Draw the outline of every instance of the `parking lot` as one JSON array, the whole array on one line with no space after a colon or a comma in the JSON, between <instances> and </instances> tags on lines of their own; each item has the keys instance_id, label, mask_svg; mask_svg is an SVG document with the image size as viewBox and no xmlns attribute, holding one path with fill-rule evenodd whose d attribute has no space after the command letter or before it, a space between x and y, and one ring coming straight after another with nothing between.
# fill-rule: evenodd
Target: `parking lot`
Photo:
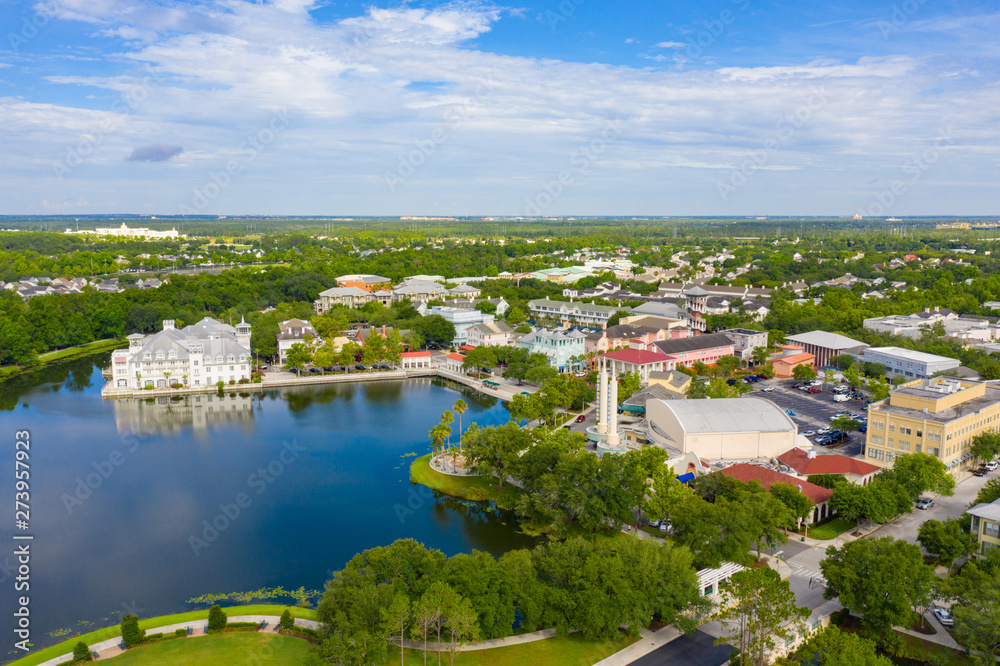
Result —
<instances>
[{"instance_id":1,"label":"parking lot","mask_svg":"<svg viewBox=\"0 0 1000 666\"><path fill-rule=\"evenodd\" d=\"M834 385L826 384L820 387L824 391L817 393L811 393L798 389L793 389L792 385L800 382L787 379L773 379L754 384L753 396L769 399L784 410L791 410L795 415L790 417L798 426L799 432L814 431L829 427L831 417L844 411L866 416L862 403L857 401L835 402L831 391ZM845 455L855 455L860 453L865 437L864 433L854 431L850 435L851 439L844 443L827 447ZM764 386L774 386L774 391L763 392ZM814 441L816 437L811 437L809 441Z\"/></svg>"}]
</instances>

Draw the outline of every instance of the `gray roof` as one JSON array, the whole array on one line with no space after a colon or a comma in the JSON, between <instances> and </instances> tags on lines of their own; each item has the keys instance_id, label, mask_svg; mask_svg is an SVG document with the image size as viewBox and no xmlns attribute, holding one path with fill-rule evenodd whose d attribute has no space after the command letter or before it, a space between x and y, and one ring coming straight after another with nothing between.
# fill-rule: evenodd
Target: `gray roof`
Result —
<instances>
[{"instance_id":1,"label":"gray roof","mask_svg":"<svg viewBox=\"0 0 1000 666\"><path fill-rule=\"evenodd\" d=\"M571 329L568 331L557 331L541 329L525 335L519 342L533 344L539 339L551 339L555 340L562 339L576 339L585 337L583 333L575 329Z\"/></svg>"},{"instance_id":2,"label":"gray roof","mask_svg":"<svg viewBox=\"0 0 1000 666\"><path fill-rule=\"evenodd\" d=\"M671 400L684 400L685 396L672 391L659 384L654 384L634 394L622 403L625 405L644 406L649 399Z\"/></svg>"},{"instance_id":3,"label":"gray roof","mask_svg":"<svg viewBox=\"0 0 1000 666\"><path fill-rule=\"evenodd\" d=\"M967 510L966 513L988 520L996 522L1000 522L1000 498L990 503L981 503Z\"/></svg>"},{"instance_id":4,"label":"gray roof","mask_svg":"<svg viewBox=\"0 0 1000 666\"><path fill-rule=\"evenodd\" d=\"M509 333L513 331L512 327L503 322L495 322L491 323L485 323L469 326L467 330L475 329L485 335L490 335L502 333Z\"/></svg>"},{"instance_id":5,"label":"gray roof","mask_svg":"<svg viewBox=\"0 0 1000 666\"><path fill-rule=\"evenodd\" d=\"M859 347L867 347L865 343L834 333L823 331L816 330L796 335L786 336L788 341L812 345L833 350L844 350Z\"/></svg>"},{"instance_id":6,"label":"gray roof","mask_svg":"<svg viewBox=\"0 0 1000 666\"><path fill-rule=\"evenodd\" d=\"M665 354L671 354L701 350L724 346L734 346L733 340L723 333L713 333L715 334L700 335L686 338L682 338L660 341L652 343Z\"/></svg>"},{"instance_id":7,"label":"gray roof","mask_svg":"<svg viewBox=\"0 0 1000 666\"><path fill-rule=\"evenodd\" d=\"M769 400L748 397L740 398L677 400L664 403L674 414L684 431L691 434L738 432L769 432L796 431L796 425L783 410Z\"/></svg>"},{"instance_id":8,"label":"gray roof","mask_svg":"<svg viewBox=\"0 0 1000 666\"><path fill-rule=\"evenodd\" d=\"M682 313L686 315L686 310L672 303L664 302L648 302L631 309L632 314L646 314L665 317L674 319L678 319Z\"/></svg>"},{"instance_id":9,"label":"gray roof","mask_svg":"<svg viewBox=\"0 0 1000 666\"><path fill-rule=\"evenodd\" d=\"M601 313L610 315L626 308L620 308L615 306L611 306L580 302L555 301L548 299L535 299L528 302L529 307L537 307L535 306L572 310L578 309L586 312Z\"/></svg>"},{"instance_id":10,"label":"gray roof","mask_svg":"<svg viewBox=\"0 0 1000 666\"><path fill-rule=\"evenodd\" d=\"M319 296L337 296L341 297L348 296L367 295L370 293L365 290L357 287L334 287L321 292L320 292Z\"/></svg>"}]
</instances>

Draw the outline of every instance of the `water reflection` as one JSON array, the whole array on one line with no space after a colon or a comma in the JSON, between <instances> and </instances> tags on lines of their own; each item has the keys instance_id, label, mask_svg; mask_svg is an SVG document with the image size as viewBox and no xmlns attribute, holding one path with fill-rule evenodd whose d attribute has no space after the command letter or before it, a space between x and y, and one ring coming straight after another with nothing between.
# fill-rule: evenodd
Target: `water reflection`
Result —
<instances>
[{"instance_id":1,"label":"water reflection","mask_svg":"<svg viewBox=\"0 0 1000 666\"><path fill-rule=\"evenodd\" d=\"M118 399L113 401L115 421L119 433L151 434L156 433L174 433L191 428L200 439L208 434L209 429L224 426L241 425L240 430L245 434L252 432L256 397L249 393L228 393L222 395L206 393L204 394Z\"/></svg>"}]
</instances>

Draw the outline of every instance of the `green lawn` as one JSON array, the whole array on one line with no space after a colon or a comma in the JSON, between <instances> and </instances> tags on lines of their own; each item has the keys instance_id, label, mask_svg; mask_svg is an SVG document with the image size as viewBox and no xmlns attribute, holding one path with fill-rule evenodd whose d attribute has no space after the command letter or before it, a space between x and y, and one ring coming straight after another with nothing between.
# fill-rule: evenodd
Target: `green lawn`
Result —
<instances>
[{"instance_id":1,"label":"green lawn","mask_svg":"<svg viewBox=\"0 0 1000 666\"><path fill-rule=\"evenodd\" d=\"M479 501L493 501L500 509L513 509L522 491L518 488L507 484L501 489L496 478L482 476L462 477L443 474L430 468L429 461L432 454L427 454L414 460L410 468L411 480L455 498Z\"/></svg>"},{"instance_id":2,"label":"green lawn","mask_svg":"<svg viewBox=\"0 0 1000 666\"><path fill-rule=\"evenodd\" d=\"M109 662L115 666L151 666L165 664L172 666L232 666L238 664L278 664L292 666L303 664L311 650L311 644L301 638L254 632L235 632L227 634L175 639L143 646L129 650Z\"/></svg>"},{"instance_id":3,"label":"green lawn","mask_svg":"<svg viewBox=\"0 0 1000 666\"><path fill-rule=\"evenodd\" d=\"M78 641L82 640L89 645L120 635L120 625L117 624L84 634L71 637L58 644L48 647L16 661L9 666L34 666L55 657L72 652L73 647ZM265 615L280 616L285 609L289 609L293 617L313 620L317 619L315 610L291 606L263 604L228 607L224 609L230 617L241 615ZM140 628L147 630L162 626L191 621L207 620L208 609L139 620Z\"/></svg>"},{"instance_id":4,"label":"green lawn","mask_svg":"<svg viewBox=\"0 0 1000 666\"><path fill-rule=\"evenodd\" d=\"M124 341L109 339L89 343L76 347L72 347L39 355L38 359L46 362L83 354L87 354L107 349L111 349L123 345Z\"/></svg>"},{"instance_id":5,"label":"green lawn","mask_svg":"<svg viewBox=\"0 0 1000 666\"><path fill-rule=\"evenodd\" d=\"M830 521L808 530L808 537L819 540L827 540L835 538L839 534L843 534L855 528L856 523L845 519L841 517L837 517Z\"/></svg>"},{"instance_id":6,"label":"green lawn","mask_svg":"<svg viewBox=\"0 0 1000 666\"><path fill-rule=\"evenodd\" d=\"M587 641L578 634L572 634L567 637L559 637L523 644L480 651L460 652L455 655L455 666L513 666L523 664L545 664L549 666L589 666L623 649L638 639L622 635L619 639ZM405 664L412 666L423 666L423 651L406 649ZM389 653L388 666L399 663L399 647L390 646ZM428 652L428 664L437 664L436 653ZM442 663L449 663L450 653L442 653Z\"/></svg>"}]
</instances>

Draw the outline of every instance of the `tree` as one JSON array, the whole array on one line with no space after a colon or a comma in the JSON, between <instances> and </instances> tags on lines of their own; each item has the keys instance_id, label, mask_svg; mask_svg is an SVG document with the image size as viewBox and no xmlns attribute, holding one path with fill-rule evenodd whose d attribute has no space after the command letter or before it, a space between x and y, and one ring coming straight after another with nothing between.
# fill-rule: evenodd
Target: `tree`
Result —
<instances>
[{"instance_id":1,"label":"tree","mask_svg":"<svg viewBox=\"0 0 1000 666\"><path fill-rule=\"evenodd\" d=\"M439 315L429 315L416 321L418 322L417 329L427 342L432 342L442 346L450 345L454 339L456 334L454 325Z\"/></svg>"},{"instance_id":2,"label":"tree","mask_svg":"<svg viewBox=\"0 0 1000 666\"><path fill-rule=\"evenodd\" d=\"M924 607L929 603L937 580L932 567L925 564L919 547L891 537L874 539L861 539L846 543L842 548L830 547L820 566L827 585L823 595L828 599L839 598L841 604L855 614L861 616L861 623L876 635L885 636L888 627L908 625L911 614L917 607Z\"/></svg>"},{"instance_id":3,"label":"tree","mask_svg":"<svg viewBox=\"0 0 1000 666\"><path fill-rule=\"evenodd\" d=\"M637 372L628 372L617 376L619 385L618 392L618 396L619 402L623 402L641 389L641 379ZM617 408L617 406L612 406L612 408Z\"/></svg>"},{"instance_id":4,"label":"tree","mask_svg":"<svg viewBox=\"0 0 1000 666\"><path fill-rule=\"evenodd\" d=\"M312 353L308 345L304 343L294 343L289 349L286 356L285 369L293 370L300 375L303 368L312 361Z\"/></svg>"},{"instance_id":5,"label":"tree","mask_svg":"<svg viewBox=\"0 0 1000 666\"><path fill-rule=\"evenodd\" d=\"M326 368L334 365L338 357L338 355L333 346L332 340L328 340L318 347L313 354L312 362L317 366L323 368L323 374L325 375Z\"/></svg>"},{"instance_id":6,"label":"tree","mask_svg":"<svg viewBox=\"0 0 1000 666\"><path fill-rule=\"evenodd\" d=\"M838 430L846 435L850 432L856 430L861 426L860 422L846 415L844 416L840 416L834 419L830 424L831 428Z\"/></svg>"},{"instance_id":7,"label":"tree","mask_svg":"<svg viewBox=\"0 0 1000 666\"><path fill-rule=\"evenodd\" d=\"M691 369L695 372L697 376L706 376L710 373L710 369L708 365L701 361L696 361L691 365Z\"/></svg>"},{"instance_id":8,"label":"tree","mask_svg":"<svg viewBox=\"0 0 1000 666\"><path fill-rule=\"evenodd\" d=\"M618 310L612 314L609 318L607 322L607 327L615 326L619 324L622 317L628 317L632 315L631 311L625 310Z\"/></svg>"},{"instance_id":9,"label":"tree","mask_svg":"<svg viewBox=\"0 0 1000 666\"><path fill-rule=\"evenodd\" d=\"M225 629L227 625L227 615L217 603L209 609L208 622L208 632L219 632Z\"/></svg>"},{"instance_id":10,"label":"tree","mask_svg":"<svg viewBox=\"0 0 1000 666\"><path fill-rule=\"evenodd\" d=\"M381 610L383 622L389 630L389 638L393 639L398 635L400 647L401 665L402 666L404 662L405 649L402 644L406 634L406 628L409 624L411 619L411 604L409 598L403 593L398 593L393 598L392 602L389 607Z\"/></svg>"},{"instance_id":11,"label":"tree","mask_svg":"<svg viewBox=\"0 0 1000 666\"><path fill-rule=\"evenodd\" d=\"M459 417L459 447L461 450L462 444L462 437L463 433L462 422L462 415L468 410L468 404L462 399L458 399L453 406L453 412Z\"/></svg>"},{"instance_id":12,"label":"tree","mask_svg":"<svg viewBox=\"0 0 1000 666\"><path fill-rule=\"evenodd\" d=\"M970 505L970 507L979 504L988 504L1000 499L1000 477L988 480L985 485L981 488L976 497Z\"/></svg>"},{"instance_id":13,"label":"tree","mask_svg":"<svg viewBox=\"0 0 1000 666\"><path fill-rule=\"evenodd\" d=\"M715 641L716 645L729 642L735 646L740 656L740 663L745 665L764 666L769 663L769 652L775 648L778 642L795 635L810 612L808 608L796 606L795 594L791 590L787 581L783 581L775 570L768 568L754 568L741 571L731 576L728 587L721 589L725 609L717 616L728 633Z\"/></svg>"},{"instance_id":14,"label":"tree","mask_svg":"<svg viewBox=\"0 0 1000 666\"><path fill-rule=\"evenodd\" d=\"M506 317L508 323L515 327L527 320L526 319L524 312L519 306L513 306L508 311Z\"/></svg>"},{"instance_id":15,"label":"tree","mask_svg":"<svg viewBox=\"0 0 1000 666\"><path fill-rule=\"evenodd\" d=\"M397 329L392 329L387 334L385 339L383 360L394 366L398 366L401 360L401 355L405 345L402 335Z\"/></svg>"},{"instance_id":16,"label":"tree","mask_svg":"<svg viewBox=\"0 0 1000 666\"><path fill-rule=\"evenodd\" d=\"M73 661L80 662L90 660L92 655L87 644L81 640L76 643L73 650Z\"/></svg>"},{"instance_id":17,"label":"tree","mask_svg":"<svg viewBox=\"0 0 1000 666\"><path fill-rule=\"evenodd\" d=\"M973 437L969 452L979 460L989 461L1000 456L1000 433L993 431L987 431Z\"/></svg>"},{"instance_id":18,"label":"tree","mask_svg":"<svg viewBox=\"0 0 1000 666\"><path fill-rule=\"evenodd\" d=\"M867 387L870 394L870 402L876 402L888 398L890 390L890 386L883 377L877 376L872 376L867 382Z\"/></svg>"},{"instance_id":19,"label":"tree","mask_svg":"<svg viewBox=\"0 0 1000 666\"><path fill-rule=\"evenodd\" d=\"M863 369L864 374L868 377L875 377L884 378L886 374L887 370L886 366L880 363L872 362L864 362Z\"/></svg>"},{"instance_id":20,"label":"tree","mask_svg":"<svg viewBox=\"0 0 1000 666\"><path fill-rule=\"evenodd\" d=\"M339 364L346 366L350 366L356 364L358 357L362 352L362 348L358 343L351 341L343 344L338 355Z\"/></svg>"},{"instance_id":21,"label":"tree","mask_svg":"<svg viewBox=\"0 0 1000 666\"><path fill-rule=\"evenodd\" d=\"M294 627L294 619L289 609L285 609L282 613L279 620L279 629L289 630Z\"/></svg>"},{"instance_id":22,"label":"tree","mask_svg":"<svg viewBox=\"0 0 1000 666\"><path fill-rule=\"evenodd\" d=\"M432 450L434 454L439 453L444 447L444 443L450 438L450 428L443 423L439 423L429 430L429 437L432 442Z\"/></svg>"},{"instance_id":23,"label":"tree","mask_svg":"<svg viewBox=\"0 0 1000 666\"><path fill-rule=\"evenodd\" d=\"M367 365L372 365L380 363L384 361L386 354L386 340L379 331L372 331L366 340L363 348L362 357L363 363Z\"/></svg>"},{"instance_id":24,"label":"tree","mask_svg":"<svg viewBox=\"0 0 1000 666\"><path fill-rule=\"evenodd\" d=\"M843 631L832 625L815 634L787 658L779 659L775 662L779 666L892 666L892 661L876 652L877 644L873 641L854 633Z\"/></svg>"},{"instance_id":25,"label":"tree","mask_svg":"<svg viewBox=\"0 0 1000 666\"><path fill-rule=\"evenodd\" d=\"M139 645L145 641L145 631L139 628L139 621L137 616L133 614L125 614L120 621L122 639L128 649Z\"/></svg>"},{"instance_id":26,"label":"tree","mask_svg":"<svg viewBox=\"0 0 1000 666\"><path fill-rule=\"evenodd\" d=\"M646 498L644 514L649 518L657 520L672 520L681 505L695 494L689 487L677 480L676 475L671 467L667 465L660 465L658 469L651 475L652 483Z\"/></svg>"},{"instance_id":27,"label":"tree","mask_svg":"<svg viewBox=\"0 0 1000 666\"><path fill-rule=\"evenodd\" d=\"M503 488L508 466L518 458L518 454L532 446L532 436L530 432L518 427L516 423L511 422L502 426L481 429L475 424L471 425L465 436L464 453L474 469L479 473L495 476L499 481L499 487Z\"/></svg>"},{"instance_id":28,"label":"tree","mask_svg":"<svg viewBox=\"0 0 1000 666\"><path fill-rule=\"evenodd\" d=\"M846 371L854 365L855 358L849 354L842 354L833 356L829 359L828 364L842 371Z\"/></svg>"},{"instance_id":29,"label":"tree","mask_svg":"<svg viewBox=\"0 0 1000 666\"><path fill-rule=\"evenodd\" d=\"M454 414L451 410L447 410L441 414L441 424L447 428L448 432L447 442L450 449L450 443L451 425L454 421Z\"/></svg>"},{"instance_id":30,"label":"tree","mask_svg":"<svg viewBox=\"0 0 1000 666\"><path fill-rule=\"evenodd\" d=\"M811 365L798 365L793 368L792 373L793 378L800 381L815 379L817 375L816 371Z\"/></svg>"},{"instance_id":31,"label":"tree","mask_svg":"<svg viewBox=\"0 0 1000 666\"><path fill-rule=\"evenodd\" d=\"M962 521L947 517L943 522L934 519L928 520L920 526L917 539L921 546L930 553L938 555L942 565L951 567L955 560L972 551L977 544L974 537L962 529Z\"/></svg>"},{"instance_id":32,"label":"tree","mask_svg":"<svg viewBox=\"0 0 1000 666\"><path fill-rule=\"evenodd\" d=\"M933 491L945 496L954 495L955 481L942 461L935 456L927 453L911 453L897 456L890 471L892 476L908 491L914 501L924 492Z\"/></svg>"},{"instance_id":33,"label":"tree","mask_svg":"<svg viewBox=\"0 0 1000 666\"><path fill-rule=\"evenodd\" d=\"M758 346L753 349L751 353L751 357L754 364L761 365L767 362L770 352L768 346Z\"/></svg>"},{"instance_id":34,"label":"tree","mask_svg":"<svg viewBox=\"0 0 1000 666\"><path fill-rule=\"evenodd\" d=\"M430 628L436 632L438 646L441 646L441 632L446 624L447 618L452 609L460 603L461 598L450 585L442 581L434 581L421 598L421 603L431 610L431 623ZM439 666L441 662L441 651L438 649L438 662Z\"/></svg>"},{"instance_id":35,"label":"tree","mask_svg":"<svg viewBox=\"0 0 1000 666\"><path fill-rule=\"evenodd\" d=\"M463 598L457 603L452 604L448 609L446 624L451 638L450 647L450 664L453 666L455 654L461 647L477 640L479 635L478 615L468 599Z\"/></svg>"},{"instance_id":36,"label":"tree","mask_svg":"<svg viewBox=\"0 0 1000 666\"><path fill-rule=\"evenodd\" d=\"M414 638L422 638L424 646L424 666L427 664L427 637L440 616L440 609L435 605L435 601L426 594L414 603L412 615L413 620L411 628L411 636ZM401 652L405 652L403 648L401 647Z\"/></svg>"},{"instance_id":37,"label":"tree","mask_svg":"<svg viewBox=\"0 0 1000 666\"><path fill-rule=\"evenodd\" d=\"M960 575L950 576L942 585L943 597L953 601L951 613L955 621L954 632L959 642L973 652L971 656L978 664L994 664L1000 653L1000 578L998 570L989 566L989 560L1000 563L1000 550L994 549L988 560L973 560L963 566Z\"/></svg>"},{"instance_id":38,"label":"tree","mask_svg":"<svg viewBox=\"0 0 1000 666\"><path fill-rule=\"evenodd\" d=\"M768 492L777 499L784 504L797 526L804 520L808 518L812 512L814 504L799 488L788 483L774 483L769 487Z\"/></svg>"},{"instance_id":39,"label":"tree","mask_svg":"<svg viewBox=\"0 0 1000 666\"><path fill-rule=\"evenodd\" d=\"M719 357L716 363L716 368L720 370L722 376L727 377L731 375L739 366L740 361L736 356L730 355Z\"/></svg>"}]
</instances>

